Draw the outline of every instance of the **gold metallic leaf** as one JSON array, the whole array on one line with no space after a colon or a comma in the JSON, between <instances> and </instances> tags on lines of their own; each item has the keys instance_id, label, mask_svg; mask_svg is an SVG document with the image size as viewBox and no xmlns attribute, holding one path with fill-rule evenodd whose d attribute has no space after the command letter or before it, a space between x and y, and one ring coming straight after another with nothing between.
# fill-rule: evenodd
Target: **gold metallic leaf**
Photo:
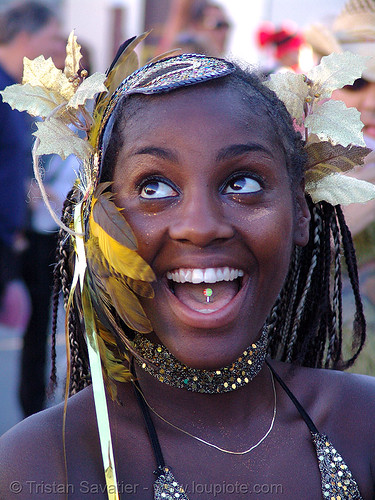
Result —
<instances>
[{"instance_id":1,"label":"gold metallic leaf","mask_svg":"<svg viewBox=\"0 0 375 500\"><path fill-rule=\"evenodd\" d=\"M324 200L333 205L347 205L353 203L362 203L375 198L375 185L366 181L356 179L352 177L342 174L333 174L324 177L317 181L307 182L305 188L310 195L314 203Z\"/></svg>"},{"instance_id":2,"label":"gold metallic leaf","mask_svg":"<svg viewBox=\"0 0 375 500\"><path fill-rule=\"evenodd\" d=\"M314 110L313 114L306 117L305 124L309 131L316 134L322 140L329 140L334 144L339 143L344 146L352 144L365 146L362 133L363 124L360 119L360 113L354 108L347 108L345 104L340 101L330 100L318 106Z\"/></svg>"},{"instance_id":3,"label":"gold metallic leaf","mask_svg":"<svg viewBox=\"0 0 375 500\"><path fill-rule=\"evenodd\" d=\"M36 152L39 155L54 153L60 155L62 159L66 159L71 154L73 154L84 160L88 158L92 151L90 144L86 141L78 137L69 127L62 123L59 119L52 118L44 122L38 122L37 125L38 130L32 134L39 138L40 142Z\"/></svg>"},{"instance_id":4,"label":"gold metallic leaf","mask_svg":"<svg viewBox=\"0 0 375 500\"><path fill-rule=\"evenodd\" d=\"M69 101L67 105L68 107L77 108L81 105L85 104L86 100L91 99L98 93L105 92L107 91L107 87L103 84L106 78L105 74L97 72L91 76L85 79L78 87L76 92L73 96Z\"/></svg>"},{"instance_id":5,"label":"gold metallic leaf","mask_svg":"<svg viewBox=\"0 0 375 500\"><path fill-rule=\"evenodd\" d=\"M22 84L28 83L31 85L44 87L48 90L56 94L56 99L62 102L65 100L67 101L74 95L76 88L68 79L62 71L56 68L51 58L45 59L44 56L40 56L33 60L29 60L25 56L24 61L24 70Z\"/></svg>"},{"instance_id":6,"label":"gold metallic leaf","mask_svg":"<svg viewBox=\"0 0 375 500\"><path fill-rule=\"evenodd\" d=\"M27 111L30 115L35 116L46 117L52 112L54 108L60 104L59 100L57 98L58 96L41 87L28 84L23 85L19 84L6 87L0 94L2 95L3 101L8 103L13 109L17 109L19 111Z\"/></svg>"},{"instance_id":7,"label":"gold metallic leaf","mask_svg":"<svg viewBox=\"0 0 375 500\"><path fill-rule=\"evenodd\" d=\"M310 182L317 181L327 175L348 171L359 165L363 164L365 157L370 153L370 149L357 146L350 146L344 147L340 144L336 145L324 141L318 143L308 144L305 149L308 155L308 159L305 176L306 182Z\"/></svg>"},{"instance_id":8,"label":"gold metallic leaf","mask_svg":"<svg viewBox=\"0 0 375 500\"><path fill-rule=\"evenodd\" d=\"M292 73L293 72L282 73L272 74L269 80L264 83L267 87L274 91L278 97L285 105L288 111L291 115L299 124L303 121L304 113L304 106L305 100L309 93L309 88L304 79L304 75Z\"/></svg>"},{"instance_id":9,"label":"gold metallic leaf","mask_svg":"<svg viewBox=\"0 0 375 500\"><path fill-rule=\"evenodd\" d=\"M75 76L78 72L80 68L80 61L82 57L81 50L81 46L77 42L77 38L74 34L74 29L70 34L68 38L66 49L66 55L64 73L67 78Z\"/></svg>"},{"instance_id":10,"label":"gold metallic leaf","mask_svg":"<svg viewBox=\"0 0 375 500\"><path fill-rule=\"evenodd\" d=\"M320 64L312 68L307 74L308 78L313 81L313 93L319 93L323 97L330 97L333 90L340 88L346 85L351 85L356 79L360 77L366 65L367 58L350 52L344 52L342 53L334 53L322 58Z\"/></svg>"}]
</instances>

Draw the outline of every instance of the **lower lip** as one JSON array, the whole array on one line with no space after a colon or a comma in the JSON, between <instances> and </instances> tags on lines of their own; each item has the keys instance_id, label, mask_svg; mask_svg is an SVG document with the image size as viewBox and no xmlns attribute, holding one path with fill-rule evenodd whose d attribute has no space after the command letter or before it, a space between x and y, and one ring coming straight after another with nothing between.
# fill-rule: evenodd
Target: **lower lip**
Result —
<instances>
[{"instance_id":1,"label":"lower lip","mask_svg":"<svg viewBox=\"0 0 375 500\"><path fill-rule=\"evenodd\" d=\"M234 321L239 314L250 282L249 278L245 276L242 280L242 284L241 288L231 301L223 307L210 313L197 311L187 306L178 299L169 288L167 281L165 282L164 286L166 290L167 300L169 300L171 304L171 309L180 322L181 322L192 328L207 329L224 327Z\"/></svg>"}]
</instances>

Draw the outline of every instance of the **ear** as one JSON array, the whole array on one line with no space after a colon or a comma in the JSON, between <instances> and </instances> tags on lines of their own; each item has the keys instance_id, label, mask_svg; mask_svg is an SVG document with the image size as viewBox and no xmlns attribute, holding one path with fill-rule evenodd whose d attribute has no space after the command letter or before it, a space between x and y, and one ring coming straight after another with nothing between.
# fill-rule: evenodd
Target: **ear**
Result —
<instances>
[{"instance_id":1,"label":"ear","mask_svg":"<svg viewBox=\"0 0 375 500\"><path fill-rule=\"evenodd\" d=\"M301 181L300 185L296 188L296 211L294 235L294 243L298 246L304 247L308 243L309 237L309 228L311 216L310 211L308 207L305 195L304 185L304 181Z\"/></svg>"}]
</instances>

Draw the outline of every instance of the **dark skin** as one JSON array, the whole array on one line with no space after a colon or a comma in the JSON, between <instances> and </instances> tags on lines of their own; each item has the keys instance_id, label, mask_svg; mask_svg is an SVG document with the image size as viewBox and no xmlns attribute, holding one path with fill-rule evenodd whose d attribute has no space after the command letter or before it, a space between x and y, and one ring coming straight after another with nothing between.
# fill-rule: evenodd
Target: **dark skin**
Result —
<instances>
[{"instance_id":1,"label":"dark skin","mask_svg":"<svg viewBox=\"0 0 375 500\"><path fill-rule=\"evenodd\" d=\"M114 183L117 204L121 206L138 239L140 253L156 272L155 299L143 303L155 329L153 339L164 344L182 361L192 366L208 368L219 367L236 359L243 349L259 338L261 327L281 287L286 274L292 247L306 244L309 217L301 186L291 189L282 149L268 119L243 108L240 96L232 92L197 88L189 91L156 97L137 119L128 121L124 127L125 141L115 168ZM273 430L264 442L246 455L238 456L220 452L191 438L153 416L164 457L180 484L188 484L189 499L231 498L241 500L260 487L270 498L281 499L322 498L319 469L308 428L283 390L277 383L277 416ZM272 364L300 401L320 431L328 435L351 470L365 500L373 497L374 436L372 422L375 409L375 386L373 378L337 372L296 367L273 360ZM240 390L218 395L196 394L162 384L137 368L139 382L149 404L172 423L199 437L230 450L244 450L257 442L270 426L273 409L273 391L269 370L265 365L254 380ZM58 494L36 494L27 481L63 484L65 480L61 437L63 408L59 405L25 420L0 440L0 499L60 498ZM121 498L151 499L155 460L131 384L118 384L120 404L108 401L117 472ZM104 483L91 387L69 399L66 430L69 498L107 498L97 488ZM226 264L245 270L243 288L224 310L206 315L201 328L197 312L185 316L184 308L167 295L165 274L173 268L220 266ZM9 484L16 479L24 483L21 494L9 493ZM233 175L243 179L236 193L231 192ZM159 183L150 190L150 179L156 172ZM252 144L251 148L230 147L239 144ZM217 158L224 147L227 154Z\"/></svg>"}]
</instances>

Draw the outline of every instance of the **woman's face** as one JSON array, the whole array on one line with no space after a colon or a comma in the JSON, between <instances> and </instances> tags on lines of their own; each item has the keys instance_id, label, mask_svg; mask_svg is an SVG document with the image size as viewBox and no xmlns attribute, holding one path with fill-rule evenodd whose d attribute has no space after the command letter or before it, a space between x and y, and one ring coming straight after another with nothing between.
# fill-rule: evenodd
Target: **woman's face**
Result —
<instances>
[{"instance_id":1,"label":"woman's face","mask_svg":"<svg viewBox=\"0 0 375 500\"><path fill-rule=\"evenodd\" d=\"M256 115L234 90L197 88L155 97L124 125L123 132L125 139L115 167L113 191L116 195L116 204L124 209L123 213L136 235L140 254L152 267L156 275L155 299L142 299L142 303L159 340L183 363L196 368L219 368L235 360L248 345L258 338L263 324L281 288L287 272L293 245L305 245L308 237L308 210L305 203L302 188L291 190L284 154L272 125L262 112Z\"/></svg>"}]
</instances>

